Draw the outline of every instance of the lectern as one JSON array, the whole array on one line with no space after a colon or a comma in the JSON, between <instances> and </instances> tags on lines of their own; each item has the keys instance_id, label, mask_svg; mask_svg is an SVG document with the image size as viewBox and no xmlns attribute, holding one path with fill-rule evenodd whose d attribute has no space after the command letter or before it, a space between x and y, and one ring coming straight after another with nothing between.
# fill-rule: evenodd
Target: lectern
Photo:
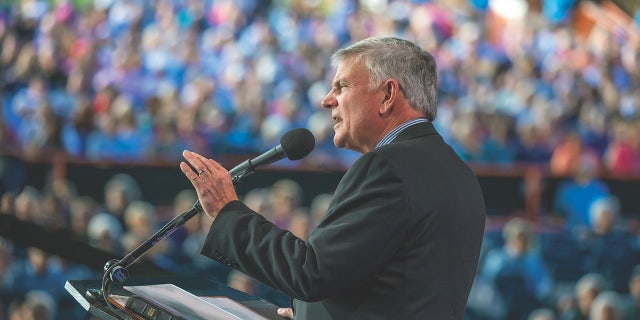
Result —
<instances>
[{"instance_id":1,"label":"lectern","mask_svg":"<svg viewBox=\"0 0 640 320\"><path fill-rule=\"evenodd\" d=\"M132 278L127 281L127 286L143 286L159 284L172 284L183 289L196 296L201 297L226 297L235 301L241 304L267 319L280 320L286 319L279 316L276 311L278 307L266 300L234 289L213 280L201 277L177 277L147 278ZM65 288L84 309L89 313L101 319L110 320L127 320L136 318L121 310L110 308L103 299L97 299L86 294L88 289L93 289L100 288L101 283L97 280L70 280L65 283ZM111 294L122 296L130 296L132 293L124 289L121 284L115 283L111 289Z\"/></svg>"}]
</instances>

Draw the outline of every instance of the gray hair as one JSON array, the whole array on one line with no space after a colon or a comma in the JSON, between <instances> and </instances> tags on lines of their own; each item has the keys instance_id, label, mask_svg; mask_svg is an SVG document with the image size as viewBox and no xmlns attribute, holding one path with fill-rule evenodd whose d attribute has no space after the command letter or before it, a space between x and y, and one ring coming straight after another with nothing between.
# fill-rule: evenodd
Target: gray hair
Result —
<instances>
[{"instance_id":1,"label":"gray hair","mask_svg":"<svg viewBox=\"0 0 640 320\"><path fill-rule=\"evenodd\" d=\"M503 237L505 240L510 239L514 239L519 237L523 237L532 242L534 235L534 230L532 224L527 220L523 218L519 217L515 217L510 220L504 225L503 230Z\"/></svg>"},{"instance_id":2,"label":"gray hair","mask_svg":"<svg viewBox=\"0 0 640 320\"><path fill-rule=\"evenodd\" d=\"M140 219L146 220L149 224L155 225L157 218L155 208L149 202L137 200L130 203L125 210L124 217L125 223L128 227ZM153 229L153 226L150 227Z\"/></svg>"},{"instance_id":3,"label":"gray hair","mask_svg":"<svg viewBox=\"0 0 640 320\"><path fill-rule=\"evenodd\" d=\"M413 43L409 41L392 37L374 37L365 39L337 51L332 55L331 64L335 67L345 60L353 58L357 62L364 58L364 63L369 72L369 85L371 90L381 85L386 79L393 78L397 80L400 88L413 108L425 114L428 119L432 121L437 117L437 70L435 60L432 55Z\"/></svg>"},{"instance_id":4,"label":"gray hair","mask_svg":"<svg viewBox=\"0 0 640 320\"><path fill-rule=\"evenodd\" d=\"M609 214L615 217L619 215L620 208L620 204L618 198L614 196L608 196L597 199L593 202L590 207L590 215L591 221L595 221L603 215Z\"/></svg>"},{"instance_id":5,"label":"gray hair","mask_svg":"<svg viewBox=\"0 0 640 320\"><path fill-rule=\"evenodd\" d=\"M51 294L45 291L39 290L33 290L25 293L25 299L24 303L28 308L32 310L35 319L48 320L54 319L57 312L57 308L56 303L54 299Z\"/></svg>"},{"instance_id":6,"label":"gray hair","mask_svg":"<svg viewBox=\"0 0 640 320\"><path fill-rule=\"evenodd\" d=\"M597 273L589 273L582 276L577 282L575 286L576 295L579 296L586 293L591 290L593 290L598 293L602 292L602 291L606 290L607 286L607 282L605 278L601 275Z\"/></svg>"},{"instance_id":7,"label":"gray hair","mask_svg":"<svg viewBox=\"0 0 640 320\"><path fill-rule=\"evenodd\" d=\"M118 173L109 179L105 185L105 192L117 190L125 193L129 201L135 201L141 199L141 191L139 185L135 179L131 175L123 173Z\"/></svg>"},{"instance_id":8,"label":"gray hair","mask_svg":"<svg viewBox=\"0 0 640 320\"><path fill-rule=\"evenodd\" d=\"M544 308L539 308L541 309L536 309L530 313L530 314L527 319L530 320L555 320L556 316L554 312L550 309Z\"/></svg>"},{"instance_id":9,"label":"gray hair","mask_svg":"<svg viewBox=\"0 0 640 320\"><path fill-rule=\"evenodd\" d=\"M621 297L614 291L604 291L599 294L594 300L591 306L590 313L590 319L594 320L609 319L617 319L622 320L623 311L621 303ZM612 318L604 316L609 314Z\"/></svg>"},{"instance_id":10,"label":"gray hair","mask_svg":"<svg viewBox=\"0 0 640 320\"><path fill-rule=\"evenodd\" d=\"M104 236L108 236L111 241L117 241L121 237L124 232L120 223L113 215L106 213L98 213L90 219L87 228L87 234L92 245L100 241Z\"/></svg>"}]
</instances>

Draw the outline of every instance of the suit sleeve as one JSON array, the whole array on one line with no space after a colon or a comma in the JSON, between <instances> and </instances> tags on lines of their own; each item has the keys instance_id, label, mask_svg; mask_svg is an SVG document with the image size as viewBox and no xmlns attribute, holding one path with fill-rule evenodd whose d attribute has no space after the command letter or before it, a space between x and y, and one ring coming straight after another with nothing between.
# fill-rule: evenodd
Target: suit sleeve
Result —
<instances>
[{"instance_id":1,"label":"suit sleeve","mask_svg":"<svg viewBox=\"0 0 640 320\"><path fill-rule=\"evenodd\" d=\"M344 176L339 185L326 217L312 233L307 243L286 231L280 229L238 201L230 203L222 210L212 225L204 244L202 254L239 270L297 299L305 301L317 301L365 283L398 253L407 232L410 219L409 206L402 182L383 158L375 153L369 153L362 156Z\"/></svg>"}]
</instances>

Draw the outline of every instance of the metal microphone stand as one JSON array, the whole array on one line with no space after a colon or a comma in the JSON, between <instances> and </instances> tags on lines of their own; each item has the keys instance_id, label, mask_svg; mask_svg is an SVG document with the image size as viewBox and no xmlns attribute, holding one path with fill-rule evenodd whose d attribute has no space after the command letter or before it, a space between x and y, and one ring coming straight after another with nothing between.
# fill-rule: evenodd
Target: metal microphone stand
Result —
<instances>
[{"instance_id":1,"label":"metal microphone stand","mask_svg":"<svg viewBox=\"0 0 640 320\"><path fill-rule=\"evenodd\" d=\"M121 283L125 282L129 276L127 268L159 242L170 235L198 213L203 213L204 211L199 201L196 201L192 208L188 211L176 217L170 221L139 246L121 259L113 259L107 262L104 266L104 272L101 283L101 289L88 289L84 295L88 298L96 300L102 299L112 311L114 308L108 299L111 288L114 281ZM253 173L255 169L250 160L247 160L248 165L239 169L235 168L230 171L233 184L237 183L243 178Z\"/></svg>"},{"instance_id":2,"label":"metal microphone stand","mask_svg":"<svg viewBox=\"0 0 640 320\"><path fill-rule=\"evenodd\" d=\"M104 272L100 290L94 289L88 289L85 295L89 298L97 299L101 297L110 309L114 309L108 298L109 293L114 280L123 283L129 277L127 268L159 242L169 236L193 217L197 214L204 211L198 200L190 210L174 218L166 224L143 243L120 260L114 259L107 262L104 267Z\"/></svg>"}]
</instances>

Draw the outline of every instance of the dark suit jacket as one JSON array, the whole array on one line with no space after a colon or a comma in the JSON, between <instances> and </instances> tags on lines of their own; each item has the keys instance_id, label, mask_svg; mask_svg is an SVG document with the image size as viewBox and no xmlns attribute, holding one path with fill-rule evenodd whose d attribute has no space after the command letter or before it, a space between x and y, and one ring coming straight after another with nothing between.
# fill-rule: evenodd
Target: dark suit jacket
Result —
<instances>
[{"instance_id":1,"label":"dark suit jacket","mask_svg":"<svg viewBox=\"0 0 640 320\"><path fill-rule=\"evenodd\" d=\"M217 261L235 268L293 297L295 319L462 319L471 285L475 275L485 224L484 199L475 175L445 142L429 122L408 127L392 143L362 155L346 173L338 185L327 215L306 242L275 226L238 201L230 203L222 210L211 227L201 253Z\"/></svg>"}]
</instances>

